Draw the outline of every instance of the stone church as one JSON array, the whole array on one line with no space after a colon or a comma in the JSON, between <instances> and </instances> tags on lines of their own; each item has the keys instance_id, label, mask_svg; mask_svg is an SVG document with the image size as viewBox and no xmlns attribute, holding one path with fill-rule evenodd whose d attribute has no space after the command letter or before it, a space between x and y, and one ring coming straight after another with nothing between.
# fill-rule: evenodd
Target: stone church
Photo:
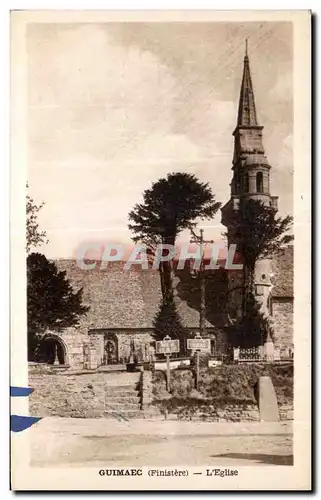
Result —
<instances>
[{"instance_id":1,"label":"stone church","mask_svg":"<svg viewBox=\"0 0 321 500\"><path fill-rule=\"evenodd\" d=\"M90 270L81 270L73 260L60 260L56 262L59 269L67 272L67 276L75 289L84 288L83 301L91 307L88 314L82 318L78 326L49 334L48 340L56 350L55 362L75 368L94 369L102 365L125 364L134 350L137 360L150 360L153 326L153 320L161 302L161 290L158 270L143 270L139 265L124 272L123 262L111 262L102 270L99 265ZM227 227L228 243L233 243L230 222L231 212L238 208L242 197L257 199L277 208L278 197L270 194L270 180L273 170L265 154L263 143L263 126L258 123L248 54L246 50L236 126L234 133L234 150L230 199L222 209L222 223ZM274 341L284 358L292 357L293 350L293 246L287 246L274 259L260 259L255 272L255 293L262 306L262 311L269 316L274 330ZM206 336L211 338L212 356L219 356L227 350L227 330L238 317L241 298L239 292L232 292L226 301L226 292L242 281L242 271L226 271L223 266L218 270L208 271L205 279L206 287ZM200 285L187 266L182 271L174 271L175 298L180 316L191 332L198 332L199 325Z\"/></svg>"}]
</instances>

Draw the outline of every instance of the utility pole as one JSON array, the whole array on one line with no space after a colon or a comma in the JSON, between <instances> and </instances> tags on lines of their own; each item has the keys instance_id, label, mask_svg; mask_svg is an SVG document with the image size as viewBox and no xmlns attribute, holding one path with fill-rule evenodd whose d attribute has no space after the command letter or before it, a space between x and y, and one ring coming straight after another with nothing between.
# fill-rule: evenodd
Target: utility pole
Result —
<instances>
[{"instance_id":1,"label":"utility pole","mask_svg":"<svg viewBox=\"0 0 321 500\"><path fill-rule=\"evenodd\" d=\"M198 236L191 228L190 230L194 238L194 239L190 240L191 243L195 243L199 245L200 249L200 258L201 258L199 270L198 272L200 281L200 335L203 336L205 332L205 322L206 292L205 269L204 258L203 260L204 254L204 248L207 243L213 243L213 240L204 240L204 230L200 228L200 233Z\"/></svg>"}]
</instances>

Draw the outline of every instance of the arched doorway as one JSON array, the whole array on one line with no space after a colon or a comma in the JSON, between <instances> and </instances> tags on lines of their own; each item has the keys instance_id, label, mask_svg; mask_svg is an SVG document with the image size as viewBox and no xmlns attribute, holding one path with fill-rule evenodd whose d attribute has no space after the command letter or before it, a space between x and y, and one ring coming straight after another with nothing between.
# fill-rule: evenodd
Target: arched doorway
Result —
<instances>
[{"instance_id":1,"label":"arched doorway","mask_svg":"<svg viewBox=\"0 0 321 500\"><path fill-rule=\"evenodd\" d=\"M67 348L65 342L57 335L52 334L45 337L41 343L39 351L39 362L50 364L56 364L63 365L68 364Z\"/></svg>"}]
</instances>

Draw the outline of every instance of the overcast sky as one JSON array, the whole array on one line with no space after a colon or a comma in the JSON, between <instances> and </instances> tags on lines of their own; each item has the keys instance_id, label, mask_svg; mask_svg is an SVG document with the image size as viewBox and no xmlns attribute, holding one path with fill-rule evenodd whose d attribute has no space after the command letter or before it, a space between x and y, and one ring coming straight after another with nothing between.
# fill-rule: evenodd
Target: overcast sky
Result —
<instances>
[{"instance_id":1,"label":"overcast sky","mask_svg":"<svg viewBox=\"0 0 321 500\"><path fill-rule=\"evenodd\" d=\"M264 126L264 146L271 165L271 194L279 196L280 214L292 213L292 92L292 25L288 23L109 23L105 24L30 24L27 33L28 67L29 170L28 175L31 194L37 203L46 202L39 216L40 226L47 231L50 243L40 249L50 258L73 258L79 245L86 241L119 242L130 244L127 215L136 202L140 201L142 192L160 177L174 171L193 172L200 180L209 182L218 201L225 203L229 200L233 149L232 133L235 128L243 62L245 37L249 38L249 56L259 122ZM206 238L221 240L222 227L219 213L214 220L204 223ZM183 233L182 241L189 236Z\"/></svg>"}]
</instances>

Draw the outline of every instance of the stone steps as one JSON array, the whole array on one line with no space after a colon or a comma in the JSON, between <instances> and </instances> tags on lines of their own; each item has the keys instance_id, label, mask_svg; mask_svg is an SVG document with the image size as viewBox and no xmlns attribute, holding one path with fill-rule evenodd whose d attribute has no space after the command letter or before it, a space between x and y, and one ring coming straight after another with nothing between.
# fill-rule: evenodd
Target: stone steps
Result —
<instances>
[{"instance_id":1,"label":"stone steps","mask_svg":"<svg viewBox=\"0 0 321 500\"><path fill-rule=\"evenodd\" d=\"M129 386L133 386L139 383L140 378L140 374L138 373L133 373L133 374L125 372L126 373L118 372L120 373L110 372L106 377L106 387L111 387L118 386L116 387Z\"/></svg>"},{"instance_id":2,"label":"stone steps","mask_svg":"<svg viewBox=\"0 0 321 500\"><path fill-rule=\"evenodd\" d=\"M108 381L104 388L105 390L105 406L104 417L107 418L125 419L138 418L142 418L143 413L141 410L141 404L139 390L139 374L135 373L125 373L117 375L113 373L111 377L108 376Z\"/></svg>"}]
</instances>

